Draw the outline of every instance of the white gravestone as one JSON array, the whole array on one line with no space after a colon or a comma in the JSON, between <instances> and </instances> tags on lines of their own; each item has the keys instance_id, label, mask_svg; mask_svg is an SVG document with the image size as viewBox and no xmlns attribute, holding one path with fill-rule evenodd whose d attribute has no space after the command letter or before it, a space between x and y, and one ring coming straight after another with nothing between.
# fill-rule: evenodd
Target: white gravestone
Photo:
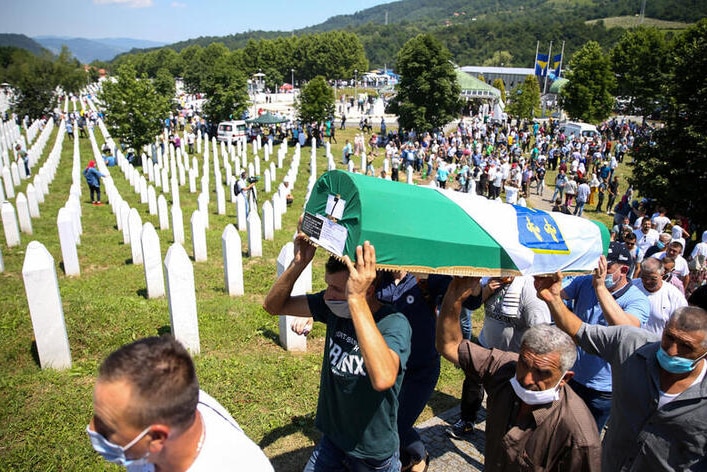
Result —
<instances>
[{"instance_id":1,"label":"white gravestone","mask_svg":"<svg viewBox=\"0 0 707 472\"><path fill-rule=\"evenodd\" d=\"M209 228L209 210L208 206L209 200L206 194L202 192L197 198L197 208L202 214L204 218L204 223L206 228Z\"/></svg>"},{"instance_id":2,"label":"white gravestone","mask_svg":"<svg viewBox=\"0 0 707 472\"><path fill-rule=\"evenodd\" d=\"M263 252L262 249L262 236L261 221L257 211L252 211L248 214L247 221L248 245L249 257L262 257Z\"/></svg>"},{"instance_id":3,"label":"white gravestone","mask_svg":"<svg viewBox=\"0 0 707 472\"><path fill-rule=\"evenodd\" d=\"M281 345L288 351L307 351L306 335L299 335L293 332L290 327L294 321L300 317L281 315L279 318L279 336ZM292 242L288 242L281 250L277 259L277 276L279 277L291 263L294 257L294 246ZM292 296L303 295L307 293L307 278L309 277L311 286L311 277L312 265L310 263L297 280L294 285L291 294Z\"/></svg>"},{"instance_id":4,"label":"white gravestone","mask_svg":"<svg viewBox=\"0 0 707 472\"><path fill-rule=\"evenodd\" d=\"M14 247L19 246L21 241L19 227L14 207L9 201L4 201L2 204L2 220L7 247Z\"/></svg>"},{"instance_id":5,"label":"white gravestone","mask_svg":"<svg viewBox=\"0 0 707 472\"><path fill-rule=\"evenodd\" d=\"M148 211L150 215L156 215L158 212L157 207L157 203L156 192L153 186L149 185L147 189L147 195Z\"/></svg>"},{"instance_id":6,"label":"white gravestone","mask_svg":"<svg viewBox=\"0 0 707 472\"><path fill-rule=\"evenodd\" d=\"M219 183L217 183L216 187L217 213L220 215L226 215L226 200L225 196L224 187Z\"/></svg>"},{"instance_id":7,"label":"white gravestone","mask_svg":"<svg viewBox=\"0 0 707 472\"><path fill-rule=\"evenodd\" d=\"M3 273L4 271L4 262L2 254L2 250L0 248L0 273Z\"/></svg>"},{"instance_id":8,"label":"white gravestone","mask_svg":"<svg viewBox=\"0 0 707 472\"><path fill-rule=\"evenodd\" d=\"M237 229L240 231L245 231L247 228L246 202L242 194L239 193L236 197L237 224Z\"/></svg>"},{"instance_id":9,"label":"white gravestone","mask_svg":"<svg viewBox=\"0 0 707 472\"><path fill-rule=\"evenodd\" d=\"M173 177L170 182L171 187L172 205L175 206L181 206L179 191L179 184L177 179Z\"/></svg>"},{"instance_id":10,"label":"white gravestone","mask_svg":"<svg viewBox=\"0 0 707 472\"><path fill-rule=\"evenodd\" d=\"M140 203L145 204L143 203L148 203L148 197L147 190L148 192L147 186L147 182L144 176L140 176L139 179L140 201Z\"/></svg>"},{"instance_id":11,"label":"white gravestone","mask_svg":"<svg viewBox=\"0 0 707 472\"><path fill-rule=\"evenodd\" d=\"M32 218L40 218L40 213L38 197L38 193L33 184L29 183L26 190L30 216Z\"/></svg>"},{"instance_id":12,"label":"white gravestone","mask_svg":"<svg viewBox=\"0 0 707 472\"><path fill-rule=\"evenodd\" d=\"M6 198L10 199L15 197L14 184L9 167L3 167L2 172L2 177L5 194Z\"/></svg>"},{"instance_id":13,"label":"white gravestone","mask_svg":"<svg viewBox=\"0 0 707 472\"><path fill-rule=\"evenodd\" d=\"M194 168L190 168L189 171L189 177L188 175L189 183L189 192L192 193L196 193L196 182L198 171Z\"/></svg>"},{"instance_id":14,"label":"white gravestone","mask_svg":"<svg viewBox=\"0 0 707 472\"><path fill-rule=\"evenodd\" d=\"M71 367L71 357L58 281L53 257L42 244L36 241L32 241L27 245L22 271L26 294L34 332L41 368L66 369Z\"/></svg>"},{"instance_id":15,"label":"white gravestone","mask_svg":"<svg viewBox=\"0 0 707 472\"><path fill-rule=\"evenodd\" d=\"M68 276L80 276L80 269L79 260L77 251L76 240L73 217L67 208L61 207L57 216L57 225L65 274Z\"/></svg>"},{"instance_id":16,"label":"white gravestone","mask_svg":"<svg viewBox=\"0 0 707 472\"><path fill-rule=\"evenodd\" d=\"M206 231L204 218L200 210L195 210L192 214L190 222L192 235L193 256L195 262L202 262L207 260L207 254Z\"/></svg>"},{"instance_id":17,"label":"white gravestone","mask_svg":"<svg viewBox=\"0 0 707 472\"><path fill-rule=\"evenodd\" d=\"M275 192L272 197L272 201L274 221L274 230L282 230L282 214L281 205L286 205L286 203L280 199L279 193Z\"/></svg>"},{"instance_id":18,"label":"white gravestone","mask_svg":"<svg viewBox=\"0 0 707 472\"><path fill-rule=\"evenodd\" d=\"M160 230L168 230L170 226L169 223L169 216L167 203L166 199L163 194L159 194L157 201L158 214L160 226Z\"/></svg>"},{"instance_id":19,"label":"white gravestone","mask_svg":"<svg viewBox=\"0 0 707 472\"><path fill-rule=\"evenodd\" d=\"M130 207L127 201L123 201L119 210L120 214L121 224L123 236L123 244L130 244L129 222L128 221L130 211Z\"/></svg>"},{"instance_id":20,"label":"white gravestone","mask_svg":"<svg viewBox=\"0 0 707 472\"><path fill-rule=\"evenodd\" d=\"M20 230L25 234L32 235L33 231L29 207L27 199L23 192L18 192L16 200L16 208Z\"/></svg>"},{"instance_id":21,"label":"white gravestone","mask_svg":"<svg viewBox=\"0 0 707 472\"><path fill-rule=\"evenodd\" d=\"M183 245L185 241L184 237L183 218L183 214L181 208L177 206L173 206L171 209L172 219L172 227L174 243L178 244Z\"/></svg>"},{"instance_id":22,"label":"white gravestone","mask_svg":"<svg viewBox=\"0 0 707 472\"><path fill-rule=\"evenodd\" d=\"M141 237L141 245L145 278L146 284L147 298L151 299L165 297L164 275L162 261L160 242L159 237L152 223L146 222L143 226Z\"/></svg>"},{"instance_id":23,"label":"white gravestone","mask_svg":"<svg viewBox=\"0 0 707 472\"><path fill-rule=\"evenodd\" d=\"M244 287L242 257L242 245L239 233L232 224L227 224L222 234L222 253L224 264L224 275L226 292L231 296L240 296L244 295Z\"/></svg>"},{"instance_id":24,"label":"white gravestone","mask_svg":"<svg viewBox=\"0 0 707 472\"><path fill-rule=\"evenodd\" d=\"M274 217L274 210L273 205L271 201L268 200L263 203L262 209L263 238L266 240L274 240L274 232L275 228Z\"/></svg>"},{"instance_id":25,"label":"white gravestone","mask_svg":"<svg viewBox=\"0 0 707 472\"><path fill-rule=\"evenodd\" d=\"M143 263L141 246L142 220L136 208L131 208L128 217L128 225L132 259L132 263L135 265L140 265Z\"/></svg>"},{"instance_id":26,"label":"white gravestone","mask_svg":"<svg viewBox=\"0 0 707 472\"><path fill-rule=\"evenodd\" d=\"M192 355L199 354L200 350L199 332L195 288L193 267L186 252L181 244L174 243L168 250L164 262L166 276L168 301L172 333L177 340L181 342Z\"/></svg>"}]
</instances>

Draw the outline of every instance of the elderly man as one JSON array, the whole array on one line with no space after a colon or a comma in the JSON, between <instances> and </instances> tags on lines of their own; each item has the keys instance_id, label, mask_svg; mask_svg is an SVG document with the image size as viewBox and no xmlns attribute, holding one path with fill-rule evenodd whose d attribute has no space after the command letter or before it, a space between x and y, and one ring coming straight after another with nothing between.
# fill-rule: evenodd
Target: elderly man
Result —
<instances>
[{"instance_id":1,"label":"elderly man","mask_svg":"<svg viewBox=\"0 0 707 472\"><path fill-rule=\"evenodd\" d=\"M645 329L655 333L661 335L666 324L672 313L678 308L687 305L687 301L684 296L676 286L663 280L664 270L662 262L655 258L647 258L641 264L640 278L635 280L635 286L646 295L650 304L650 314L648 320L645 325Z\"/></svg>"},{"instance_id":2,"label":"elderly man","mask_svg":"<svg viewBox=\"0 0 707 472\"><path fill-rule=\"evenodd\" d=\"M650 305L645 295L633 285L627 277L630 261L630 255L623 243L611 242L607 257L601 256L596 270L593 275L579 276L560 292L562 298L573 302L574 311L580 319L590 324L609 325L626 325L641 326L648 320ZM586 403L596 420L598 431L602 430L609 415L611 404L612 383L610 366L604 361L579 349L577 362L574 367L575 375L569 384Z\"/></svg>"},{"instance_id":3,"label":"elderly man","mask_svg":"<svg viewBox=\"0 0 707 472\"><path fill-rule=\"evenodd\" d=\"M443 301L437 324L437 347L442 356L482 382L488 393L486 431L485 466L487 470L523 470L527 469L553 471L600 471L600 440L592 416L583 402L566 383L574 374L571 369L576 357L576 349L571 339L555 327L548 325L537 325L528 329L522 337L519 354L493 349L489 350L462 338L459 319L462 301L480 291L478 279L464 279L456 278L450 285Z\"/></svg>"},{"instance_id":4,"label":"elderly man","mask_svg":"<svg viewBox=\"0 0 707 472\"><path fill-rule=\"evenodd\" d=\"M484 304L485 311L483 327L479 335L478 341L481 346L489 349L493 348L513 352L519 352L522 337L525 331L532 326L540 324L549 324L551 320L550 314L545 304L537 298L533 278L529 276L517 276L519 277L490 278L482 280L481 300ZM459 420L447 429L447 434L457 439L463 439L473 432L478 412L481 407L484 396L484 391L480 381L475 381L474 378L465 376L461 397L461 410Z\"/></svg>"},{"instance_id":5,"label":"elderly man","mask_svg":"<svg viewBox=\"0 0 707 472\"><path fill-rule=\"evenodd\" d=\"M300 232L295 239L294 260L275 282L262 305L269 314L311 317L327 325L316 420L316 426L324 434L305 467L305 472L334 471L369 471L396 472L400 470L399 441L397 430L398 398L407 361L410 354L411 328L407 319L392 306L382 304L375 296L376 262L374 247L367 242L357 247L355 265L346 255L343 262L331 256L325 267L326 290L316 294L297 296L291 296L293 285L314 256L315 248L306 242L304 234Z\"/></svg>"},{"instance_id":6,"label":"elderly man","mask_svg":"<svg viewBox=\"0 0 707 472\"><path fill-rule=\"evenodd\" d=\"M547 303L558 327L573 337L580 347L593 355L600 356L612 365L613 383L612 412L603 445L602 470L606 472L623 471L707 471L707 365L704 359L707 354L707 312L697 307L681 307L671 317L663 332L662 337L643 329L630 326L600 326L584 323L566 307L562 299L562 274L535 279L538 296Z\"/></svg>"},{"instance_id":7,"label":"elderly man","mask_svg":"<svg viewBox=\"0 0 707 472\"><path fill-rule=\"evenodd\" d=\"M192 360L185 348L170 335L142 339L122 347L108 356L101 365L94 391L94 415L86 429L93 447L105 460L124 466L131 472L187 471L194 472L223 470L224 466L236 464L243 470L256 471L274 471L263 452L247 437L233 418L216 400L200 390Z\"/></svg>"}]
</instances>

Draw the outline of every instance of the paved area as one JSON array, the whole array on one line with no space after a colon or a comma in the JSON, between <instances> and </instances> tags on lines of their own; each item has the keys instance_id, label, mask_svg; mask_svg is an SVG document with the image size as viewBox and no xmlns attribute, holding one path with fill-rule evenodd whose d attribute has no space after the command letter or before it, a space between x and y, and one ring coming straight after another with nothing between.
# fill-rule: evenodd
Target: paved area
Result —
<instances>
[{"instance_id":1,"label":"paved area","mask_svg":"<svg viewBox=\"0 0 707 472\"><path fill-rule=\"evenodd\" d=\"M451 438L446 434L445 429L459 418L459 408L456 407L415 426L425 444L430 455L430 465L427 472L484 471L484 458L483 453L485 445L485 409L479 410L479 418L481 422L477 424L477 428L467 440L459 440Z\"/></svg>"}]
</instances>

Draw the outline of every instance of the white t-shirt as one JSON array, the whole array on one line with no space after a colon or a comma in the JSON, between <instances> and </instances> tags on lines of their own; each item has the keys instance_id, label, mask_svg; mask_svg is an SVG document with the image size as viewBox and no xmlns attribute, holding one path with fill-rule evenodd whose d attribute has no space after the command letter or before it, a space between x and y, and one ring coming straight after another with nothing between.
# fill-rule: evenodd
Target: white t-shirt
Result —
<instances>
[{"instance_id":1,"label":"white t-shirt","mask_svg":"<svg viewBox=\"0 0 707 472\"><path fill-rule=\"evenodd\" d=\"M649 232L645 234L639 229L634 231L636 238L636 245L644 254L648 248L652 246L658 241L659 237L659 233L655 230L651 228L647 231Z\"/></svg>"},{"instance_id":2,"label":"white t-shirt","mask_svg":"<svg viewBox=\"0 0 707 472\"><path fill-rule=\"evenodd\" d=\"M684 277L689 274L689 267L686 260L681 256L677 256L675 259L675 266L673 272L681 277ZM660 252L650 256L662 260L663 260L666 255L666 252Z\"/></svg>"},{"instance_id":3,"label":"white t-shirt","mask_svg":"<svg viewBox=\"0 0 707 472\"><path fill-rule=\"evenodd\" d=\"M205 429L204 441L198 456L189 468L187 472L240 471L273 472L274 470L268 459L263 452L252 440L247 437L238 424L223 406L211 396L200 390L199 399L197 409L201 414ZM154 472L154 464L149 464L144 466L132 467L127 468L128 472Z\"/></svg>"},{"instance_id":4,"label":"white t-shirt","mask_svg":"<svg viewBox=\"0 0 707 472\"><path fill-rule=\"evenodd\" d=\"M687 302L684 296L677 287L668 282L663 282L661 288L653 293L646 290L641 279L633 279L633 284L643 292L648 298L650 305L650 310L649 317L644 328L661 336L664 328L673 312L680 307L687 306Z\"/></svg>"}]
</instances>

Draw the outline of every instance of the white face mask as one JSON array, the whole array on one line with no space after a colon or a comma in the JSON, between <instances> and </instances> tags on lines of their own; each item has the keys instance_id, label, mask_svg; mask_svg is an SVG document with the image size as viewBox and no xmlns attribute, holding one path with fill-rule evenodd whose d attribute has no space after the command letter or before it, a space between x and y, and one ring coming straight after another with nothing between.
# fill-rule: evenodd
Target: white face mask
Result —
<instances>
[{"instance_id":1,"label":"white face mask","mask_svg":"<svg viewBox=\"0 0 707 472\"><path fill-rule=\"evenodd\" d=\"M529 405L538 405L550 403L559 399L559 392L558 388L560 383L566 374L566 370L561 376L560 379L554 387L550 389L539 391L528 390L521 386L515 375L510 380L511 385L515 393L523 402Z\"/></svg>"},{"instance_id":2,"label":"white face mask","mask_svg":"<svg viewBox=\"0 0 707 472\"><path fill-rule=\"evenodd\" d=\"M352 318L348 302L347 300L325 300L325 303L330 310L339 318L350 319Z\"/></svg>"}]
</instances>

